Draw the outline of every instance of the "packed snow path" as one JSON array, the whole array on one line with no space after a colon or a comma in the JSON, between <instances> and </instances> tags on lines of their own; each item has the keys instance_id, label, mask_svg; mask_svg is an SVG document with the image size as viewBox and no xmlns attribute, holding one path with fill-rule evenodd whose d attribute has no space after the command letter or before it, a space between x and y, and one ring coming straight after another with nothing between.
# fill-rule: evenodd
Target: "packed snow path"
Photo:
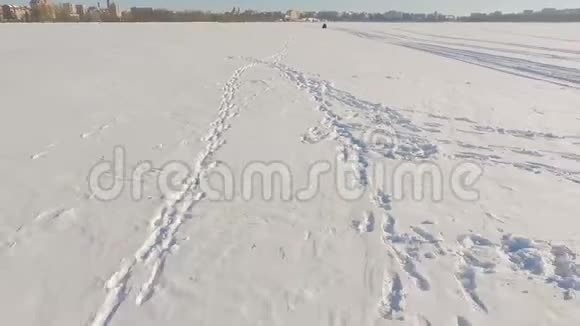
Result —
<instances>
[{"instance_id":1,"label":"packed snow path","mask_svg":"<svg viewBox=\"0 0 580 326\"><path fill-rule=\"evenodd\" d=\"M580 268L575 258L580 249L577 215L580 180L579 86L580 39L573 33L577 25L460 25L380 25L338 24L325 31L312 24L178 24L1 26L0 35L14 44L4 52L13 62L0 77L4 112L3 201L0 209L1 321L17 325L227 325L530 325L571 325L580 318L577 294L580 289ZM405 165L442 171L441 198L413 196L412 188L402 196L392 172ZM126 185L114 200L104 201L87 184L92 166L112 159L120 145L126 161L116 173L103 175L108 182ZM266 185L244 188L248 166L274 162L290 171L279 190L266 197ZM449 187L454 171L467 167L482 173L474 182L478 197L469 199ZM164 166L184 161L191 169L173 180L178 186L170 195L157 188ZM225 170L233 176L232 190L219 200L205 189L215 175ZM333 172L340 167L352 172L348 185L361 195L346 199ZM30 47L44 49L47 61L33 61ZM80 41L61 47L52 42L66 36ZM145 173L136 173L135 166L151 166ZM328 167L328 173L317 173L312 167Z\"/></svg>"}]
</instances>

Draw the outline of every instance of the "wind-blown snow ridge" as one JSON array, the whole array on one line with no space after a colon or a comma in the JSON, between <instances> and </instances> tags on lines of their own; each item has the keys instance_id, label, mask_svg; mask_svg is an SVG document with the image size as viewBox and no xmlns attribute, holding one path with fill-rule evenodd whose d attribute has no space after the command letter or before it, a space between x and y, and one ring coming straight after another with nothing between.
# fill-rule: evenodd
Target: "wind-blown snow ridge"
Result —
<instances>
[{"instance_id":1,"label":"wind-blown snow ridge","mask_svg":"<svg viewBox=\"0 0 580 326\"><path fill-rule=\"evenodd\" d=\"M91 322L91 326L104 326L108 324L118 308L126 299L133 270L138 267L150 268L150 276L144 284L142 284L136 298L136 304L141 305L152 297L167 257L176 245L176 235L180 228L187 220L192 218L191 213L193 206L204 198L204 193L199 191L200 180L212 165L212 156L226 143L222 135L228 128L228 121L237 115L237 108L234 101L244 73L256 65L255 63L249 63L237 69L226 83L218 111L218 118L212 122L209 131L202 140L206 142L206 148L198 155L194 165L193 175L184 180L182 190L166 200L158 215L154 216L151 223L152 231L141 247L136 252L134 256L123 261L119 270L113 274L106 284L105 288L107 292L104 302ZM288 51L288 42L286 42L282 50L266 59L275 62L282 60Z\"/></svg>"}]
</instances>

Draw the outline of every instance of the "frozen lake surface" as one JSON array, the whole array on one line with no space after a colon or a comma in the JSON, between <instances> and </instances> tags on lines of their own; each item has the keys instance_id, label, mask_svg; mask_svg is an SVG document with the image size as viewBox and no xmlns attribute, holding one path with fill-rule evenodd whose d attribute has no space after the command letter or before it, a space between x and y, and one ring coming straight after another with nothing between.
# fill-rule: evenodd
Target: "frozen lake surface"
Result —
<instances>
[{"instance_id":1,"label":"frozen lake surface","mask_svg":"<svg viewBox=\"0 0 580 326\"><path fill-rule=\"evenodd\" d=\"M0 111L0 318L2 325L145 325L346 325L478 326L575 325L580 319L580 267L576 258L580 246L580 24L330 24L326 31L317 24L0 24Z\"/></svg>"}]
</instances>

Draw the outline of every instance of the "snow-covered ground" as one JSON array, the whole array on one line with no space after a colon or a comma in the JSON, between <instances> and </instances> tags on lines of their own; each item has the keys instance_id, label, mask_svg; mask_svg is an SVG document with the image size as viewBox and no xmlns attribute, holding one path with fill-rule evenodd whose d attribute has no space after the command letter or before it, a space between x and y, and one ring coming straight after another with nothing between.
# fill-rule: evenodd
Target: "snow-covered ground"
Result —
<instances>
[{"instance_id":1,"label":"snow-covered ground","mask_svg":"<svg viewBox=\"0 0 580 326\"><path fill-rule=\"evenodd\" d=\"M130 24L26 25L0 24L0 137L0 325L354 325L472 326L483 325L576 325L580 319L580 267L575 257L580 251L580 24L333 24L325 31L317 24ZM255 175L276 181L271 189Z\"/></svg>"}]
</instances>

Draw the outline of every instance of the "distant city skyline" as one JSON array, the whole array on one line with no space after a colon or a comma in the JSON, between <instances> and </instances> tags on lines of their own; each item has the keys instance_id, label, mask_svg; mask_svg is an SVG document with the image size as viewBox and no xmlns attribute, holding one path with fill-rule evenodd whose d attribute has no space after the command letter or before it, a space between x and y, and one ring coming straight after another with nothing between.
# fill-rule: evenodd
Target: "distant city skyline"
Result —
<instances>
[{"instance_id":1,"label":"distant city skyline","mask_svg":"<svg viewBox=\"0 0 580 326\"><path fill-rule=\"evenodd\" d=\"M538 10L549 7L558 8L580 8L579 0L448 0L131 0L118 0L117 2L124 10L134 6L139 7L148 7L174 9L194 9L220 11L226 11L236 6L244 9L267 10L277 10L284 11L288 9L307 10L327 10L381 12L392 10L408 12L424 13L437 11L448 14L459 15L467 15L472 12L490 12L498 10L506 12L519 12L525 9L531 9ZM96 5L99 1L103 7L107 0L52 0L53 3L71 2L77 4ZM29 0L0 0L0 3L27 5Z\"/></svg>"}]
</instances>

